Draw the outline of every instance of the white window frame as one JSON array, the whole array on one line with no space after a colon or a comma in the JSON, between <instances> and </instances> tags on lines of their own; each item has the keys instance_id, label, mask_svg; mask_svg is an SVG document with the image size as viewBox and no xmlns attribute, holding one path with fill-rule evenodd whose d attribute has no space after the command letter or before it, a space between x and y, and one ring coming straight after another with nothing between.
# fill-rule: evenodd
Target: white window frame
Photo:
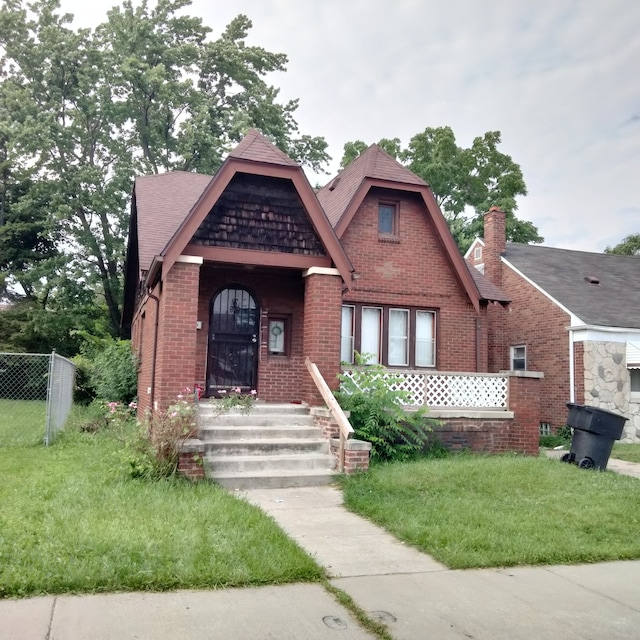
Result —
<instances>
[{"instance_id":1,"label":"white window frame","mask_svg":"<svg viewBox=\"0 0 640 640\"><path fill-rule=\"evenodd\" d=\"M527 371L527 350L526 345L521 344L519 345L514 345L510 347L510 367L512 371ZM515 365L516 361L520 361L524 362L522 367L516 367ZM520 349L524 350L523 356L516 355L516 351Z\"/></svg>"},{"instance_id":2,"label":"white window frame","mask_svg":"<svg viewBox=\"0 0 640 640\"><path fill-rule=\"evenodd\" d=\"M436 361L436 340L437 320L435 312L426 310L416 309L415 312L416 321L415 319L414 340L415 343L414 348L414 363L417 368L424 368L435 367ZM431 331L432 335L430 339L431 345L431 360L429 364L418 364L418 314L422 314L429 315L431 319Z\"/></svg>"},{"instance_id":3,"label":"white window frame","mask_svg":"<svg viewBox=\"0 0 640 640\"><path fill-rule=\"evenodd\" d=\"M405 308L389 308L388 313L387 356L388 366L405 367L409 367L409 342L411 331L410 310ZM391 314L395 312L402 313L405 318L404 328L405 330L404 335L392 335L391 332L392 325ZM404 342L402 352L403 350L404 358L399 362L391 362L392 344L392 340L396 341L403 340Z\"/></svg>"},{"instance_id":4,"label":"white window frame","mask_svg":"<svg viewBox=\"0 0 640 640\"><path fill-rule=\"evenodd\" d=\"M342 305L341 332L341 361L346 362L350 364L354 364L355 330L355 318L356 310L354 305ZM344 311L348 309L350 310L350 327L346 327Z\"/></svg>"},{"instance_id":5,"label":"white window frame","mask_svg":"<svg viewBox=\"0 0 640 640\"><path fill-rule=\"evenodd\" d=\"M361 347L361 353L369 354L372 357L367 360L366 364L380 364L382 361L382 338L384 331L384 309L380 307L368 305L363 305L361 312L361 333L360 337ZM378 313L379 322L378 326L377 347L375 351L363 346L364 322L365 310L376 310Z\"/></svg>"}]
</instances>

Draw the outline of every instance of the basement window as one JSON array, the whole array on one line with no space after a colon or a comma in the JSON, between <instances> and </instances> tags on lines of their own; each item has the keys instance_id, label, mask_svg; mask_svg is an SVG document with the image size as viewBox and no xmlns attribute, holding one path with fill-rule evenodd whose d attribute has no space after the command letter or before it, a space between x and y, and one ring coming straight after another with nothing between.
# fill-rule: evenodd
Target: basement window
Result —
<instances>
[{"instance_id":1,"label":"basement window","mask_svg":"<svg viewBox=\"0 0 640 640\"><path fill-rule=\"evenodd\" d=\"M521 370L522 371L526 370L526 345L518 345L510 347L511 355L511 370L517 371Z\"/></svg>"}]
</instances>

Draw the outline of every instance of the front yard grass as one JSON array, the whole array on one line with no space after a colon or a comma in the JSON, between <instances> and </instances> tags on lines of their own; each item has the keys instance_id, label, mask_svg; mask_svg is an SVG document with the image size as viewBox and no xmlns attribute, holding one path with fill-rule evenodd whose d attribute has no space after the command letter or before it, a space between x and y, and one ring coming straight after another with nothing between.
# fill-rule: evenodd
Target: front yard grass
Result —
<instances>
[{"instance_id":1,"label":"front yard grass","mask_svg":"<svg viewBox=\"0 0 640 640\"><path fill-rule=\"evenodd\" d=\"M344 479L344 497L347 507L386 528L401 540L411 544L452 568L462 568L549 564L567 564L640 558L640 480L608 472L592 472L541 457L485 456L462 455L445 458L374 466L368 473Z\"/></svg>"},{"instance_id":2,"label":"front yard grass","mask_svg":"<svg viewBox=\"0 0 640 640\"><path fill-rule=\"evenodd\" d=\"M9 447L35 446L44 443L46 412L46 402L38 400L22 400L0 399L0 448Z\"/></svg>"},{"instance_id":3,"label":"front yard grass","mask_svg":"<svg viewBox=\"0 0 640 640\"><path fill-rule=\"evenodd\" d=\"M611 455L612 458L638 463L640 463L640 443L627 444L619 443L614 443L613 449Z\"/></svg>"},{"instance_id":4,"label":"front yard grass","mask_svg":"<svg viewBox=\"0 0 640 640\"><path fill-rule=\"evenodd\" d=\"M66 432L49 448L29 446L0 447L0 506L0 598L45 594L189 588L210 588L322 580L323 570L276 526L275 522L253 506L208 483L193 484L179 479L156 482L128 479L119 464L119 444L103 430L94 434Z\"/></svg>"}]
</instances>

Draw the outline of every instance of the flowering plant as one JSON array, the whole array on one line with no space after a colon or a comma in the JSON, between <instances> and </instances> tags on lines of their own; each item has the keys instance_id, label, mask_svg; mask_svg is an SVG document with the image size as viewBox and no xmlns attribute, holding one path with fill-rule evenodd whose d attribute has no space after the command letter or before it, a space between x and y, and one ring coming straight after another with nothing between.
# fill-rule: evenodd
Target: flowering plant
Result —
<instances>
[{"instance_id":1,"label":"flowering plant","mask_svg":"<svg viewBox=\"0 0 640 640\"><path fill-rule=\"evenodd\" d=\"M228 391L224 390L219 391L220 397L216 402L216 412L218 415L237 408L244 416L250 413L257 399L257 390L251 390L249 394L244 394L239 386Z\"/></svg>"}]
</instances>

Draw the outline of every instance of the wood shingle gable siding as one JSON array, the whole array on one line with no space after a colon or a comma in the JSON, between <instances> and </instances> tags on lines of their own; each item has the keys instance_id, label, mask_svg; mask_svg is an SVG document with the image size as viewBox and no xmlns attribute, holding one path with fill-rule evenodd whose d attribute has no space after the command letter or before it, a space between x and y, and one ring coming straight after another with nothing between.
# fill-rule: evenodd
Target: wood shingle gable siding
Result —
<instances>
[{"instance_id":1,"label":"wood shingle gable siding","mask_svg":"<svg viewBox=\"0 0 640 640\"><path fill-rule=\"evenodd\" d=\"M218 201L197 230L190 242L194 244L252 250L275 251L305 255L325 256L326 252L313 227L292 183L288 180L238 173L233 178Z\"/></svg>"}]
</instances>

